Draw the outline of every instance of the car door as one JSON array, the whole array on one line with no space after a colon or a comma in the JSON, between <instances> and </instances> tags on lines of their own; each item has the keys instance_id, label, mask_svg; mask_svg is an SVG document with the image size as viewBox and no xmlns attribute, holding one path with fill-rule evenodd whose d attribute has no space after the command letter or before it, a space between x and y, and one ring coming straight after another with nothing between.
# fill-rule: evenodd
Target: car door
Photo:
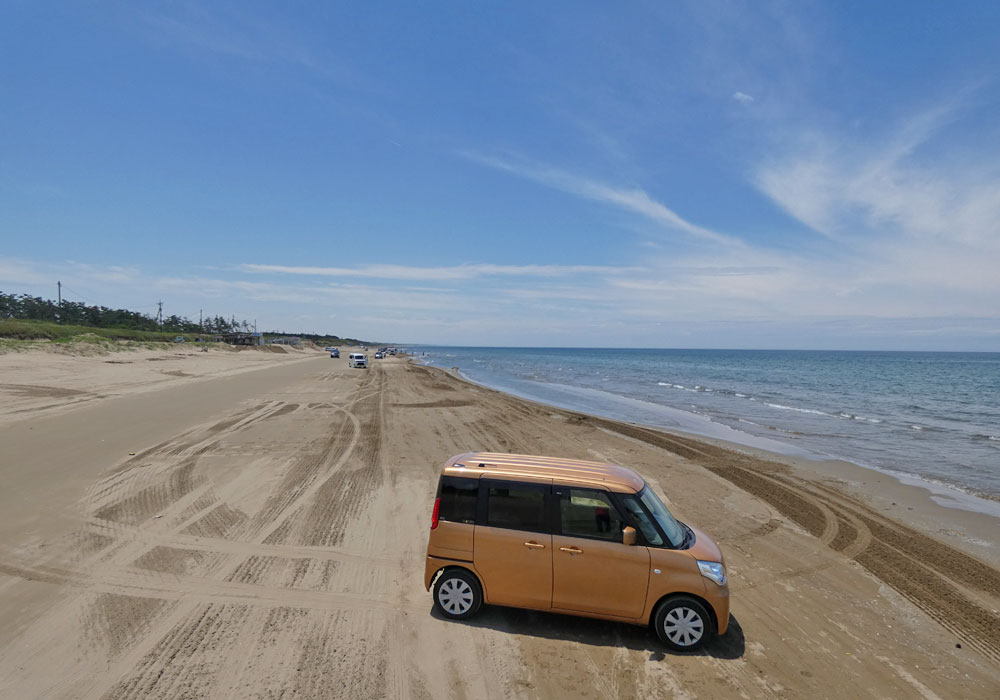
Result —
<instances>
[{"instance_id":1,"label":"car door","mask_svg":"<svg viewBox=\"0 0 1000 700\"><path fill-rule=\"evenodd\" d=\"M545 610L551 607L552 581L552 539L546 507L551 489L550 483L534 483L515 481L482 479L480 485L480 512L474 534L474 564L483 581L486 602L490 603Z\"/></svg>"},{"instance_id":2,"label":"car door","mask_svg":"<svg viewBox=\"0 0 1000 700\"><path fill-rule=\"evenodd\" d=\"M642 615L649 580L650 556L646 546L622 544L622 532L626 524L609 494L601 490L555 486L553 492L557 514L556 532L553 536L553 609L637 618Z\"/></svg>"}]
</instances>

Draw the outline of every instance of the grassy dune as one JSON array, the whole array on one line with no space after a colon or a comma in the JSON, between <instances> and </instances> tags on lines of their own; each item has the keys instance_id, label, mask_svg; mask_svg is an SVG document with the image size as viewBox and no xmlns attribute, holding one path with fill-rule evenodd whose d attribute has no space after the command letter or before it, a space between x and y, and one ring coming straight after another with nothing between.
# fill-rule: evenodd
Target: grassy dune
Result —
<instances>
[{"instance_id":1,"label":"grassy dune","mask_svg":"<svg viewBox=\"0 0 1000 700\"><path fill-rule=\"evenodd\" d=\"M81 339L87 336L115 340L124 340L170 342L179 335L193 341L197 334L187 334L172 332L158 332L113 328L99 328L84 326L61 325L50 322L12 319L0 319L0 338L23 340L46 340L56 342L68 342Z\"/></svg>"},{"instance_id":2,"label":"grassy dune","mask_svg":"<svg viewBox=\"0 0 1000 700\"><path fill-rule=\"evenodd\" d=\"M13 319L0 319L0 352L28 349L42 344L63 346L67 349L77 348L81 350L100 351L126 350L138 347L148 347L172 342L176 337L181 336L192 342L197 334L179 334L175 332L156 332L114 328L99 328L83 326L60 325L51 322Z\"/></svg>"}]
</instances>

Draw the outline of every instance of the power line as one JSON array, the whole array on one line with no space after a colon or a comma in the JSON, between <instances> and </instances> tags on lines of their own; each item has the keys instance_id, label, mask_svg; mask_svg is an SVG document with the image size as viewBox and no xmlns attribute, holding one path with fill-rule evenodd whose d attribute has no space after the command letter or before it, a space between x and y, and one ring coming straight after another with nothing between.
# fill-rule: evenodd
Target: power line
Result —
<instances>
[{"instance_id":1,"label":"power line","mask_svg":"<svg viewBox=\"0 0 1000 700\"><path fill-rule=\"evenodd\" d=\"M68 295L76 296L76 301L78 301L97 306L104 306L93 301L91 297L85 296L76 290L71 288L57 280L57 285L59 289L59 306L62 307L63 298L62 291L68 292L67 301L69 301ZM120 307L120 310L129 311L138 313L142 310L157 307L162 310L163 301L155 303L143 305ZM162 314L158 315L162 320Z\"/></svg>"},{"instance_id":2,"label":"power line","mask_svg":"<svg viewBox=\"0 0 1000 700\"><path fill-rule=\"evenodd\" d=\"M85 294L73 289L62 283L61 287L63 291L67 292L73 296L79 301L95 305L103 305L94 301L94 295L90 294L89 292ZM152 304L124 307L127 310L131 310L151 308L158 305L154 303Z\"/></svg>"},{"instance_id":3,"label":"power line","mask_svg":"<svg viewBox=\"0 0 1000 700\"><path fill-rule=\"evenodd\" d=\"M145 305L127 306L121 306L113 309L93 301L90 295L86 296L74 289L70 288L59 280L57 280L57 287L58 309L62 309L64 303L73 304L82 302L96 307L107 308L116 311L123 311L140 314L149 317L143 310L156 307L157 311L153 318L161 327L163 324L163 301ZM205 319L203 309L199 309L199 327L204 327L205 321L210 319ZM28 297L32 295L24 294L22 296ZM188 317L180 317L186 320ZM231 320L235 323L235 317ZM52 301L47 299L48 303Z\"/></svg>"},{"instance_id":4,"label":"power line","mask_svg":"<svg viewBox=\"0 0 1000 700\"><path fill-rule=\"evenodd\" d=\"M60 283L61 285L61 289L66 291L77 297L81 301L89 303L93 303L90 299L86 298L81 294L65 285ZM61 302L61 295L60 297L60 304Z\"/></svg>"}]
</instances>

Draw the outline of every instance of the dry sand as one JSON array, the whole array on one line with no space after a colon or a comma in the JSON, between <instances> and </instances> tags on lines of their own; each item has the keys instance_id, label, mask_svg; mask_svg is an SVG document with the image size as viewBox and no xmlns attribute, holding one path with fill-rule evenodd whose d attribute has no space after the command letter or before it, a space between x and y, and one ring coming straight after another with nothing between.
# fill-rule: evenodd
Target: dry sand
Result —
<instances>
[{"instance_id":1,"label":"dry sand","mask_svg":"<svg viewBox=\"0 0 1000 700\"><path fill-rule=\"evenodd\" d=\"M318 352L210 352L177 349L75 358L41 351L0 356L0 698L580 698L665 697L996 698L1000 693L1000 578L995 557L995 522L953 511L942 513L920 494L871 496L861 477L809 469L703 441L531 404L392 357L360 371ZM479 449L560 455L618 462L637 468L669 499L676 514L714 535L726 552L731 579L733 619L727 636L696 655L670 654L642 627L495 607L464 624L437 619L422 582L423 557L437 472L451 454Z\"/></svg>"}]
</instances>

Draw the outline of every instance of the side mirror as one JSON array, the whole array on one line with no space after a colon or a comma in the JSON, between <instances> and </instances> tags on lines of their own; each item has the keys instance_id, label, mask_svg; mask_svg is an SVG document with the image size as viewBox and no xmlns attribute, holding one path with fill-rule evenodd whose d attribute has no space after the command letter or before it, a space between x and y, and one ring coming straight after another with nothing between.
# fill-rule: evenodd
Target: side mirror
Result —
<instances>
[{"instance_id":1,"label":"side mirror","mask_svg":"<svg viewBox=\"0 0 1000 700\"><path fill-rule=\"evenodd\" d=\"M626 526L623 531L623 544L629 546L634 546L636 543L636 530L630 526Z\"/></svg>"}]
</instances>

